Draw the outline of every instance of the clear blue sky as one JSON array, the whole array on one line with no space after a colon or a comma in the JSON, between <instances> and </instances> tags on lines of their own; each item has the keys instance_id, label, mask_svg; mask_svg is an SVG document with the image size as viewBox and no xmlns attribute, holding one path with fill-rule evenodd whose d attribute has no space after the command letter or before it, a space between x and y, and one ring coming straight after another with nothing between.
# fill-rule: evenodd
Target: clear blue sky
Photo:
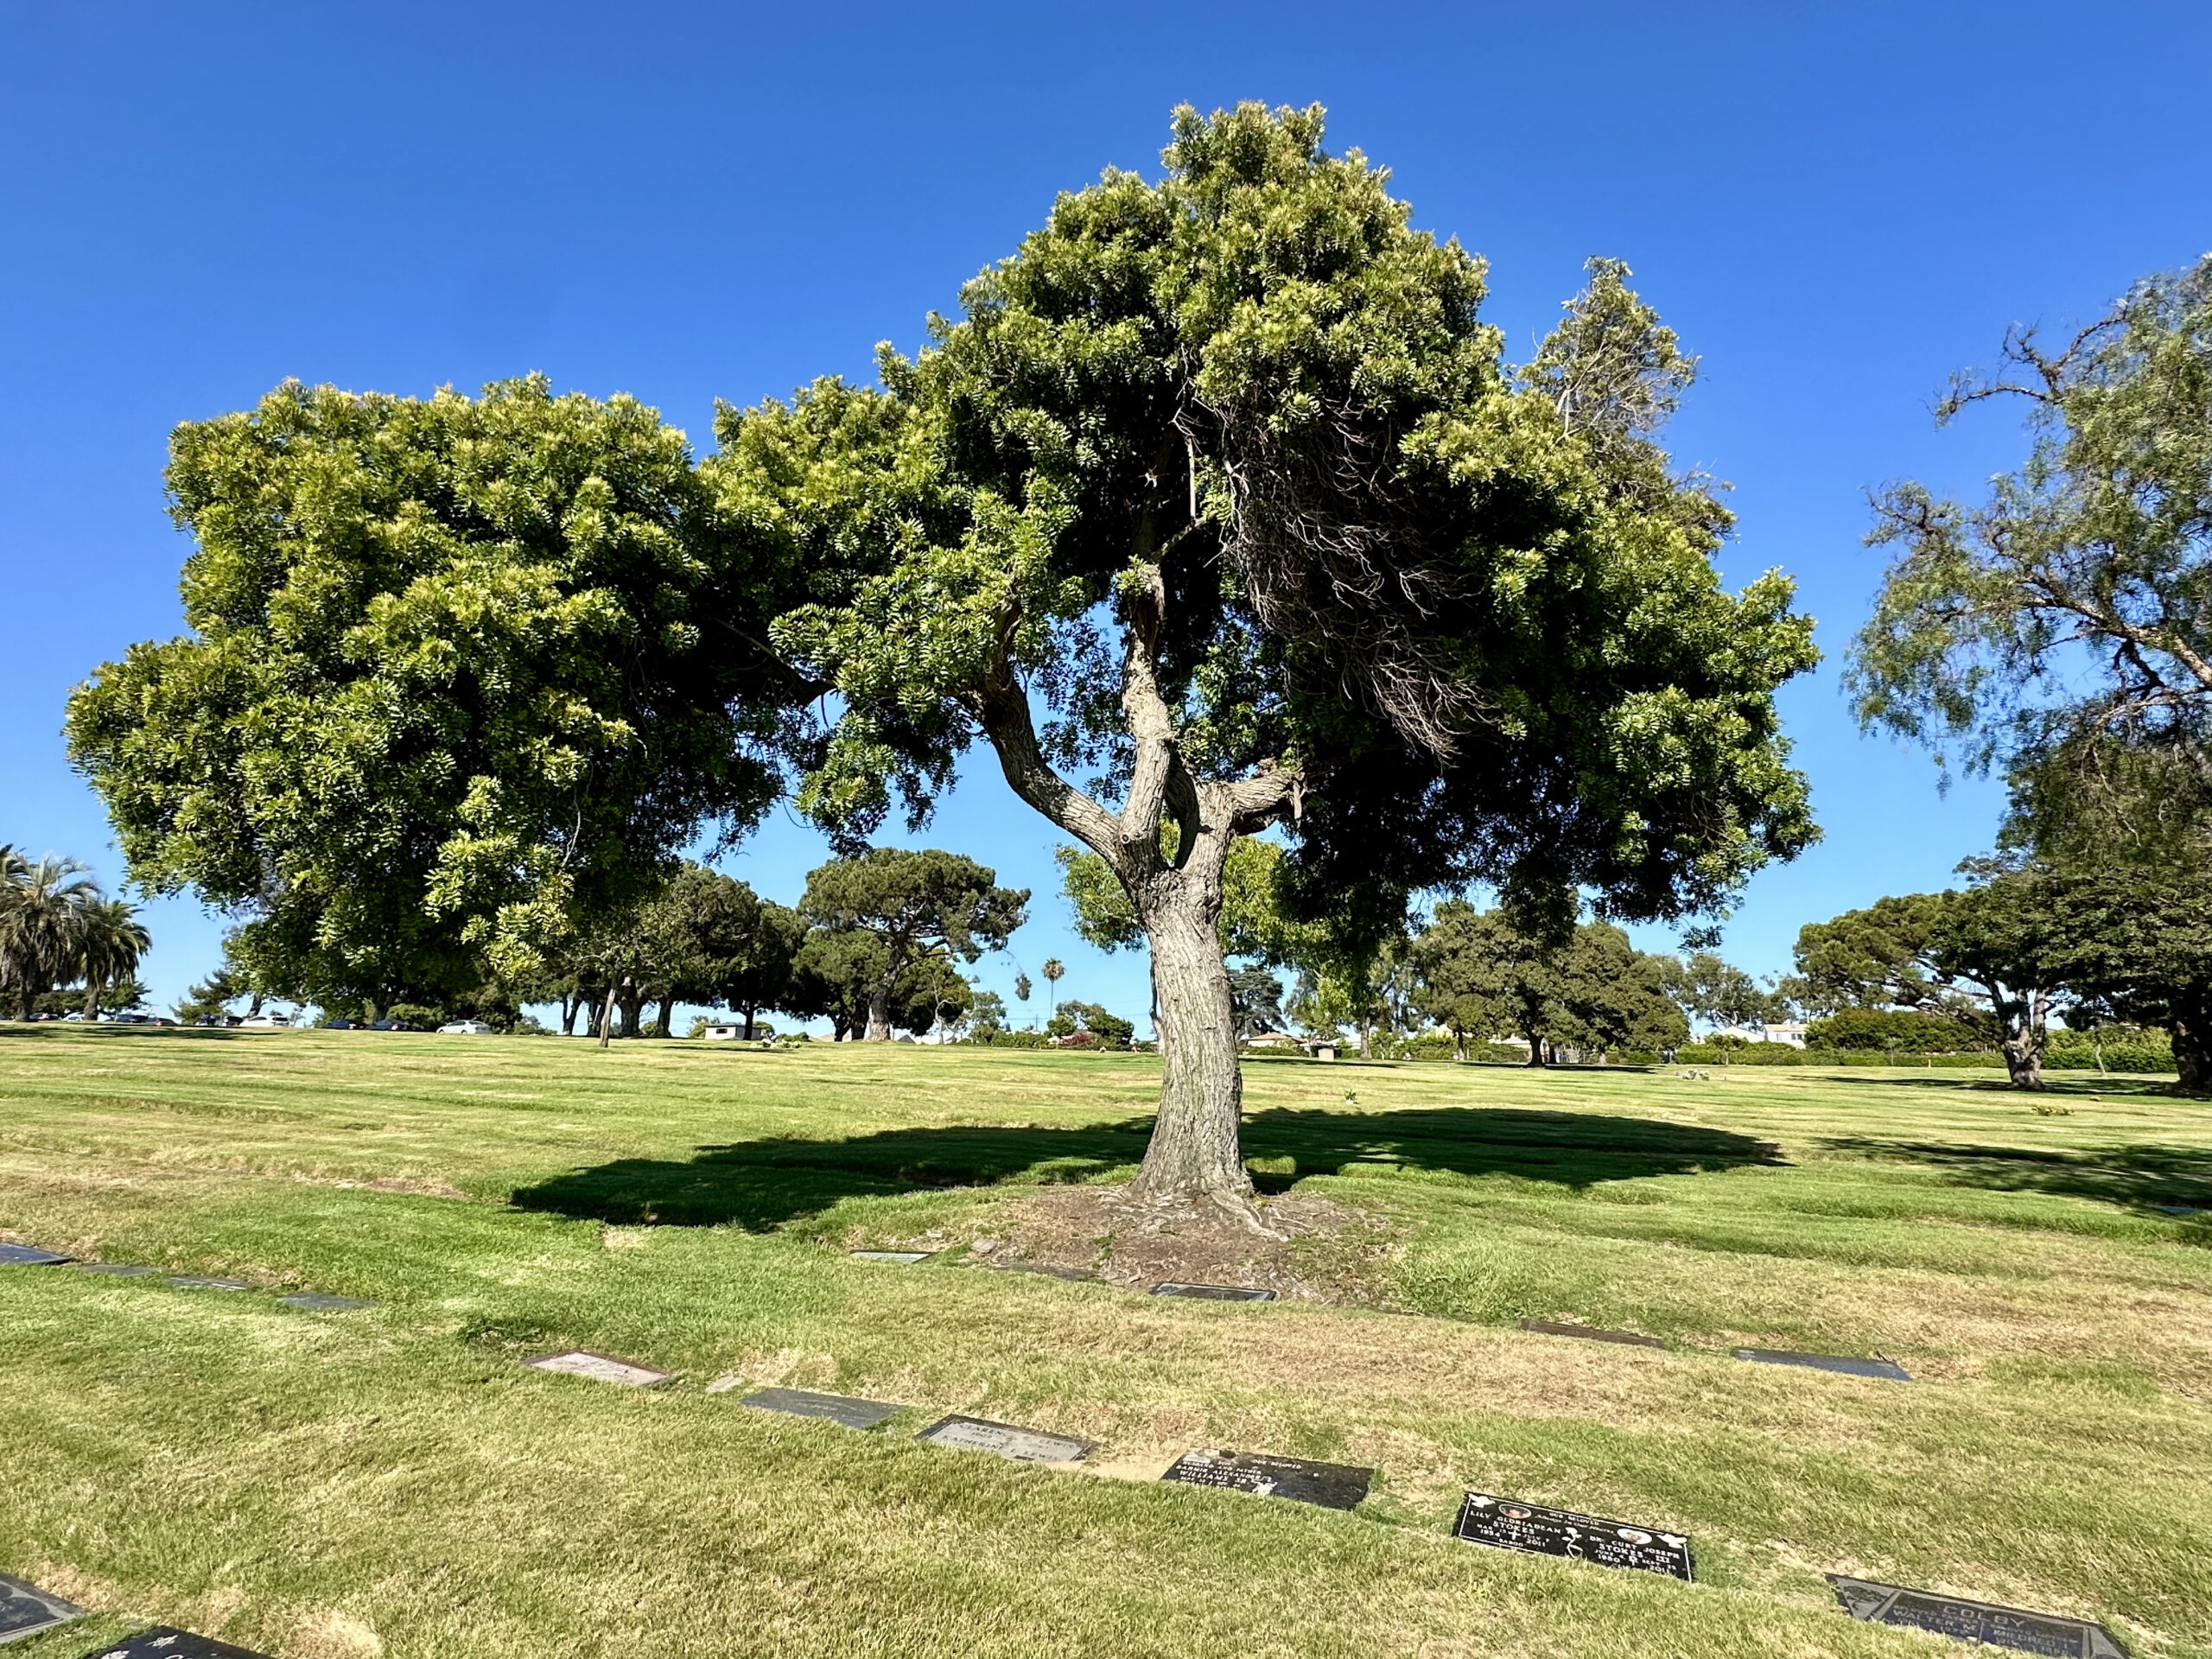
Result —
<instances>
[{"instance_id":1,"label":"clear blue sky","mask_svg":"<svg viewBox=\"0 0 2212 1659\"><path fill-rule=\"evenodd\" d=\"M714 398L750 401L827 371L866 376L874 341L917 342L924 315L1108 163L1154 172L1173 104L1325 103L1331 141L1389 165L1417 221L1491 260L1491 315L1524 355L1594 252L1619 256L1705 365L1674 447L1735 485L1732 582L1778 564L1797 576L1829 662L1784 700L1827 841L1793 866L1759 876L1726 934L1728 952L1755 972L1784 969L1798 925L1890 893L1931 887L1991 838L1998 798L1972 784L1939 798L1930 762L1853 729L1834 673L1878 573L1860 540L1868 486L1907 474L1964 491L2018 457L2018 425L2001 410L1937 434L1927 405L1953 369L1988 360L2007 322L2086 319L2135 276L2212 248L2212 157L2202 123L2212 10L2201 4L958 6L167 5L0 3L0 841L78 855L112 882L122 874L98 804L67 767L57 729L67 687L135 639L174 633L182 539L165 518L160 472L171 426L245 405L283 377L413 395L540 368L561 388L638 394L706 445ZM1141 1018L1148 1001L1141 959L1103 957L1071 938L1052 887L1052 830L977 766L927 836L1039 891L1018 959L1065 958L1071 992ZM147 977L163 1007L215 961L218 925L179 899L156 904ZM728 866L769 896L794 899L821 842L780 812Z\"/></svg>"}]
</instances>

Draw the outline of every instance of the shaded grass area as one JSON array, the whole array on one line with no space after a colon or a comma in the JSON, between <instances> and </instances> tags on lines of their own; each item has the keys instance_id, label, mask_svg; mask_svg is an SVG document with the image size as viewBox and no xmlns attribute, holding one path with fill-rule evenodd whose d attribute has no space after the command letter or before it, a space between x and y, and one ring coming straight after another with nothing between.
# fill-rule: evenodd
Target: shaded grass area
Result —
<instances>
[{"instance_id":1,"label":"shaded grass area","mask_svg":"<svg viewBox=\"0 0 2212 1659\"><path fill-rule=\"evenodd\" d=\"M1039 1278L852 1263L842 1247L976 1230L1039 1183L1115 1179L1140 1154L1156 1075L1144 1058L823 1048L790 1055L346 1033L105 1033L21 1027L0 1049L0 1231L89 1255L374 1297L378 1307L341 1316L60 1269L7 1270L0 1288L0 1564L112 1613L111 1624L15 1649L40 1659L80 1653L127 1616L165 1618L284 1654L1913 1654L1926 1643L1843 1620L1817 1575L1842 1571L2105 1618L2143 1654L2212 1656L2212 1522L2201 1493L2212 1398L2212 1230L2148 1206L2190 1200L2212 1147L2207 1110L2111 1079L2066 1079L2073 1116L2043 1119L2000 1092L1796 1072L1707 1084L1645 1074L1270 1064L1250 1068L1248 1152L1269 1188L1317 1192L1388 1218L1403 1242L1378 1309L1180 1304ZM1139 1473L1192 1445L1221 1444L1377 1466L1377 1493L1358 1515L1005 1465L906 1438L945 1409L1079 1433ZM1465 1485L1688 1529L1705 1582L1693 1587L1474 1549L1444 1535ZM747 1411L715 1377L860 1392L910 1408L874 1436ZM1924 1381L1906 1386L1734 1363L1731 1343L1893 1354ZM618 1353L680 1373L651 1396L523 1370L518 1357L567 1344ZM1513 1330L1532 1314L1652 1331L1675 1351L1605 1349Z\"/></svg>"}]
</instances>

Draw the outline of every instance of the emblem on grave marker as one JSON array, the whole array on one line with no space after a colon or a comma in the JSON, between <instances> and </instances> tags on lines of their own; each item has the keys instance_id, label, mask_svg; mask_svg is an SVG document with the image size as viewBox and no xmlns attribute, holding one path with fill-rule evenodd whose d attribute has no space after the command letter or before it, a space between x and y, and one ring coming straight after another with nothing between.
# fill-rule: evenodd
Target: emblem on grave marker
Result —
<instances>
[{"instance_id":1,"label":"emblem on grave marker","mask_svg":"<svg viewBox=\"0 0 2212 1659\"><path fill-rule=\"evenodd\" d=\"M1454 1522L1453 1533L1459 1539L1505 1549L1588 1561L1599 1566L1646 1571L1691 1580L1694 1575L1688 1537L1651 1528L1469 1491Z\"/></svg>"}]
</instances>

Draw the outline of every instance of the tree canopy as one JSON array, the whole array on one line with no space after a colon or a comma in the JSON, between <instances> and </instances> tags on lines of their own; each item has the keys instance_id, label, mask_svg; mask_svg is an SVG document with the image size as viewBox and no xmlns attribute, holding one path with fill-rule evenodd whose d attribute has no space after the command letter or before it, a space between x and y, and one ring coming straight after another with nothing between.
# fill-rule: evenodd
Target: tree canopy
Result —
<instances>
[{"instance_id":1,"label":"tree canopy","mask_svg":"<svg viewBox=\"0 0 2212 1659\"><path fill-rule=\"evenodd\" d=\"M1789 767L1772 694L1815 660L1808 626L1778 574L1726 594L1711 561L1731 522L1710 487L1675 473L1652 439L1690 364L1606 262L1524 372L1505 364L1498 331L1478 320L1485 271L1461 246L1414 230L1379 168L1323 149L1321 112L1245 106L1210 118L1179 111L1160 181L1119 171L1061 199L1016 253L973 279L916 359L881 352L880 392L822 380L786 403L723 412L713 476L729 513L849 584L841 595L783 618L775 638L841 699L800 798L820 818L862 834L900 798L918 818L976 737L989 741L1014 791L1107 864L1149 938L1166 1074L1161 1114L1138 1189L1164 1201L1205 1196L1249 1217L1250 1185L1236 1150L1235 1031L1216 925L1230 844L1276 823L1288 836L1285 892L1351 955L1395 929L1409 892L1484 879L1560 904L1577 887L1619 916L1673 916L1725 903L1749 871L1812 840L1803 779Z\"/></svg>"},{"instance_id":2,"label":"tree canopy","mask_svg":"<svg viewBox=\"0 0 2212 1659\"><path fill-rule=\"evenodd\" d=\"M247 912L250 955L290 995L426 995L535 969L577 921L648 892L706 823L730 838L752 825L780 788L773 744L796 682L765 646L768 625L794 576L771 542L732 535L682 435L634 399L557 396L537 377L420 400L284 384L251 410L177 428L167 474L176 523L196 539L182 575L187 635L134 646L74 692L67 721L72 757L105 801L135 881L158 893L194 888L208 904Z\"/></svg>"},{"instance_id":3,"label":"tree canopy","mask_svg":"<svg viewBox=\"0 0 2212 1659\"><path fill-rule=\"evenodd\" d=\"M871 1040L889 1040L894 991L918 965L928 961L973 963L988 949L1001 949L1025 919L1028 892L997 887L993 871L962 855L939 850L878 848L855 857L833 861L810 873L799 913L823 929L866 933L881 946L868 990L867 1033Z\"/></svg>"},{"instance_id":4,"label":"tree canopy","mask_svg":"<svg viewBox=\"0 0 2212 1659\"><path fill-rule=\"evenodd\" d=\"M2012 329L2004 343L2005 372L1993 378L1961 375L1937 409L1945 422L1984 399L2018 397L2028 405L2031 448L2023 467L1997 479L1986 503L1967 505L1910 482L1878 496L1872 543L1897 549L1873 613L1853 646L1848 678L1860 721L1925 742L1968 768L2007 773L2028 818L2020 830L2041 850L2086 814L2107 858L2139 844L2154 852L2212 808L2212 254L2190 270L2140 282L2101 319L2051 350L2036 329Z\"/></svg>"},{"instance_id":5,"label":"tree canopy","mask_svg":"<svg viewBox=\"0 0 2212 1659\"><path fill-rule=\"evenodd\" d=\"M1510 1032L1529 1042L1530 1065L1544 1065L1554 1046L1596 1049L1628 1046L1652 1050L1677 1046L1688 1038L1688 1025L1667 994L1668 960L1637 951L1621 930L1603 923L1586 923L1565 932L1530 925L1505 906L1483 912L1464 900L1447 900L1414 942L1411 955L1419 981L1414 1004L1427 1018L1452 1032L1462 1052L1470 1034L1484 1039Z\"/></svg>"}]
</instances>

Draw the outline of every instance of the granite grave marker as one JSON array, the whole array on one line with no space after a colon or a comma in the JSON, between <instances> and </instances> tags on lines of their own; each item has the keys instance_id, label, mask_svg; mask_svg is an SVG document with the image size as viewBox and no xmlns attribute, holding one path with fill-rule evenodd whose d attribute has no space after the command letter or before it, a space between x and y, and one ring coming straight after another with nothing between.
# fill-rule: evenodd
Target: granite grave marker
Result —
<instances>
[{"instance_id":1,"label":"granite grave marker","mask_svg":"<svg viewBox=\"0 0 2212 1659\"><path fill-rule=\"evenodd\" d=\"M65 1624L84 1616L83 1609L21 1580L0 1573L0 1643L5 1643Z\"/></svg>"},{"instance_id":2,"label":"granite grave marker","mask_svg":"<svg viewBox=\"0 0 2212 1659\"><path fill-rule=\"evenodd\" d=\"M1646 1571L1691 1580L1694 1575L1689 1539L1662 1530L1471 1491L1466 1493L1452 1529L1456 1538L1505 1549L1588 1561L1599 1566Z\"/></svg>"},{"instance_id":3,"label":"granite grave marker","mask_svg":"<svg viewBox=\"0 0 2212 1659\"><path fill-rule=\"evenodd\" d=\"M1808 1353L1739 1347L1732 1351L1736 1359L1764 1363L1803 1367L1838 1373L1885 1380L1911 1381L1910 1376L1894 1362L1885 1359Z\"/></svg>"},{"instance_id":4,"label":"granite grave marker","mask_svg":"<svg viewBox=\"0 0 2212 1659\"><path fill-rule=\"evenodd\" d=\"M929 1259L933 1251L854 1250L848 1253L855 1259L904 1265L912 1265Z\"/></svg>"},{"instance_id":5,"label":"granite grave marker","mask_svg":"<svg viewBox=\"0 0 2212 1659\"><path fill-rule=\"evenodd\" d=\"M895 1405L858 1398L799 1389L765 1387L745 1397L740 1403L755 1408L830 1421L854 1429L867 1430L876 1428L901 1408Z\"/></svg>"},{"instance_id":6,"label":"granite grave marker","mask_svg":"<svg viewBox=\"0 0 2212 1659\"><path fill-rule=\"evenodd\" d=\"M249 1282L209 1275L185 1274L170 1276L168 1282L173 1286L180 1287L232 1291L246 1291L254 1288Z\"/></svg>"},{"instance_id":7,"label":"granite grave marker","mask_svg":"<svg viewBox=\"0 0 2212 1659\"><path fill-rule=\"evenodd\" d=\"M0 1243L0 1265L46 1266L57 1265L68 1262L68 1256L26 1245L15 1243Z\"/></svg>"},{"instance_id":8,"label":"granite grave marker","mask_svg":"<svg viewBox=\"0 0 2212 1659\"><path fill-rule=\"evenodd\" d=\"M99 1649L84 1659L268 1659L267 1655L166 1626L155 1626L141 1631L119 1643Z\"/></svg>"},{"instance_id":9,"label":"granite grave marker","mask_svg":"<svg viewBox=\"0 0 2212 1659\"><path fill-rule=\"evenodd\" d=\"M1205 1448L1187 1452L1160 1476L1163 1480L1294 1500L1343 1510L1351 1510L1366 1497L1374 1471L1370 1469L1268 1455Z\"/></svg>"},{"instance_id":10,"label":"granite grave marker","mask_svg":"<svg viewBox=\"0 0 2212 1659\"><path fill-rule=\"evenodd\" d=\"M1276 1300L1277 1293L1272 1289L1243 1287L1230 1287L1167 1281L1154 1285L1148 1294L1152 1294L1223 1301L1243 1302L1271 1301Z\"/></svg>"},{"instance_id":11,"label":"granite grave marker","mask_svg":"<svg viewBox=\"0 0 2212 1659\"><path fill-rule=\"evenodd\" d=\"M1526 1319L1520 1321L1520 1328L1526 1332L1622 1344L1664 1349L1668 1345L1663 1339L1631 1332L1614 1331L1565 1322Z\"/></svg>"},{"instance_id":12,"label":"granite grave marker","mask_svg":"<svg viewBox=\"0 0 2212 1659\"><path fill-rule=\"evenodd\" d=\"M673 1374L585 1351L563 1351L524 1361L524 1365L543 1370L571 1375L632 1387L651 1387L668 1380Z\"/></svg>"},{"instance_id":13,"label":"granite grave marker","mask_svg":"<svg viewBox=\"0 0 2212 1659\"><path fill-rule=\"evenodd\" d=\"M363 1309L376 1306L369 1300L322 1293L300 1293L279 1297L277 1300L285 1305L313 1311L342 1312Z\"/></svg>"},{"instance_id":14,"label":"granite grave marker","mask_svg":"<svg viewBox=\"0 0 2212 1659\"><path fill-rule=\"evenodd\" d=\"M2040 1656L2063 1656L2066 1659L2126 1659L2125 1651L2101 1625L2073 1618L2048 1615L1828 1573L1842 1608L1856 1619L1930 1632Z\"/></svg>"},{"instance_id":15,"label":"granite grave marker","mask_svg":"<svg viewBox=\"0 0 2212 1659\"><path fill-rule=\"evenodd\" d=\"M1094 1443L1046 1432L1027 1429L954 1414L922 1430L917 1437L944 1447L990 1452L1010 1460L1039 1463L1063 1463L1082 1461L1096 1448Z\"/></svg>"}]
</instances>

